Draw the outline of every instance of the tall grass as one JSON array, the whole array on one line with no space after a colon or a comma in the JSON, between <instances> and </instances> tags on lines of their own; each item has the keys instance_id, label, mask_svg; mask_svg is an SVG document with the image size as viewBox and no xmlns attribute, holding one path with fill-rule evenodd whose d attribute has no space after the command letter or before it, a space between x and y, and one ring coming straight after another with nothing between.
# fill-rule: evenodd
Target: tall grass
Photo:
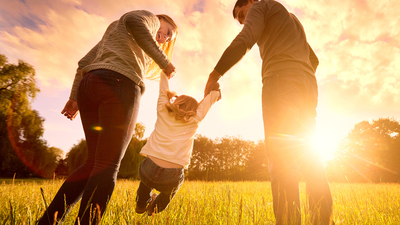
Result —
<instances>
[{"instance_id":1,"label":"tall grass","mask_svg":"<svg viewBox=\"0 0 400 225\"><path fill-rule=\"evenodd\" d=\"M102 218L103 224L233 224L274 224L275 220L273 214L271 189L269 182L204 182L186 181L167 209L161 213L151 217L144 215L139 215L134 212L136 192L139 182L127 180L118 180L116 188L106 211ZM400 224L400 184L330 184L334 201L334 219L337 224ZM63 181L58 180L6 180L2 179L0 187L0 224L33 224L43 213L45 209L45 201L49 204ZM302 209L302 216L303 224L309 224L309 218L306 207L305 185L301 183ZM72 224L77 214L79 202L66 218L65 224ZM40 188L43 188L44 200L41 192Z\"/></svg>"}]
</instances>

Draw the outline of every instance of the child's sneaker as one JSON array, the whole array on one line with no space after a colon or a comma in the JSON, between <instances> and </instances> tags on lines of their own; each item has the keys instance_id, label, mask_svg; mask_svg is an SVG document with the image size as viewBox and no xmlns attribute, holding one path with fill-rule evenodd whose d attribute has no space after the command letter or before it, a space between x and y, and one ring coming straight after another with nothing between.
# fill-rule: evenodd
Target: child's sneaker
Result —
<instances>
[{"instance_id":1,"label":"child's sneaker","mask_svg":"<svg viewBox=\"0 0 400 225\"><path fill-rule=\"evenodd\" d=\"M151 215L155 214L156 207L152 207L153 203L157 197L158 195L157 193L153 193L152 196L152 198L149 204L148 203L147 212L148 216L153 216Z\"/></svg>"},{"instance_id":2,"label":"child's sneaker","mask_svg":"<svg viewBox=\"0 0 400 225\"><path fill-rule=\"evenodd\" d=\"M139 214L144 214L142 213L146 212L147 208L145 206L144 208L140 207L137 205L136 204L135 212Z\"/></svg>"}]
</instances>

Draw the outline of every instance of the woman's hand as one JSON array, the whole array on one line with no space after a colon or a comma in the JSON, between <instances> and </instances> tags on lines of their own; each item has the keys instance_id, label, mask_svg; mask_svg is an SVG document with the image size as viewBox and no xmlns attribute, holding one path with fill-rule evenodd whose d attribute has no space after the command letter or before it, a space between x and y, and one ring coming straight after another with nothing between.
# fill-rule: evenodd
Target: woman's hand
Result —
<instances>
[{"instance_id":1,"label":"woman's hand","mask_svg":"<svg viewBox=\"0 0 400 225\"><path fill-rule=\"evenodd\" d=\"M61 113L62 114L72 121L78 115L78 111L79 111L77 102L75 100L69 99L65 105Z\"/></svg>"},{"instance_id":2,"label":"woman's hand","mask_svg":"<svg viewBox=\"0 0 400 225\"><path fill-rule=\"evenodd\" d=\"M177 72L176 71L176 69L172 63L169 63L163 70L163 72L167 75L168 79L172 78L173 77L173 73Z\"/></svg>"}]
</instances>

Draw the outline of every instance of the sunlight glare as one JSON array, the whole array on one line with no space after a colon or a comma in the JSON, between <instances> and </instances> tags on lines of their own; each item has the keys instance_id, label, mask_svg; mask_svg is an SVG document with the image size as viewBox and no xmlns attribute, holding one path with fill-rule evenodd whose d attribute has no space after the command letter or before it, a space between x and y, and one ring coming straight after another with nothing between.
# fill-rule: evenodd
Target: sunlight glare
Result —
<instances>
[{"instance_id":1,"label":"sunlight glare","mask_svg":"<svg viewBox=\"0 0 400 225\"><path fill-rule=\"evenodd\" d=\"M337 139L330 134L324 133L316 133L312 139L312 144L315 149L320 153L323 161L327 161L333 159L335 153L337 149L339 139Z\"/></svg>"}]
</instances>

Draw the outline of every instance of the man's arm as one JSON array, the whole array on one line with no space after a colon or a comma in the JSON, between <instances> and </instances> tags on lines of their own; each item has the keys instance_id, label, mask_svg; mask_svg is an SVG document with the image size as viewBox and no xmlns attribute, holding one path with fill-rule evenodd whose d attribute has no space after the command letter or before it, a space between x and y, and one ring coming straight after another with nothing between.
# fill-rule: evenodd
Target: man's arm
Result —
<instances>
[{"instance_id":1,"label":"man's arm","mask_svg":"<svg viewBox=\"0 0 400 225\"><path fill-rule=\"evenodd\" d=\"M216 86L217 84L219 88L218 81L220 79L221 75L214 69L209 76L208 81L207 81L204 93L204 97L206 97L210 92L216 88Z\"/></svg>"},{"instance_id":2,"label":"man's arm","mask_svg":"<svg viewBox=\"0 0 400 225\"><path fill-rule=\"evenodd\" d=\"M265 27L265 7L261 4L254 4L249 10L247 14L244 22L244 26L240 33L236 37L229 46L224 52L221 57L213 71L209 76L206 86L205 90L204 95L205 96L210 92L215 84L219 79L223 75L244 57L244 56L252 47L258 40L262 33Z\"/></svg>"},{"instance_id":3,"label":"man's arm","mask_svg":"<svg viewBox=\"0 0 400 225\"><path fill-rule=\"evenodd\" d=\"M309 51L310 49L309 57L311 64L315 71L316 71L317 68L319 64L319 61L315 53L309 44Z\"/></svg>"}]
</instances>

